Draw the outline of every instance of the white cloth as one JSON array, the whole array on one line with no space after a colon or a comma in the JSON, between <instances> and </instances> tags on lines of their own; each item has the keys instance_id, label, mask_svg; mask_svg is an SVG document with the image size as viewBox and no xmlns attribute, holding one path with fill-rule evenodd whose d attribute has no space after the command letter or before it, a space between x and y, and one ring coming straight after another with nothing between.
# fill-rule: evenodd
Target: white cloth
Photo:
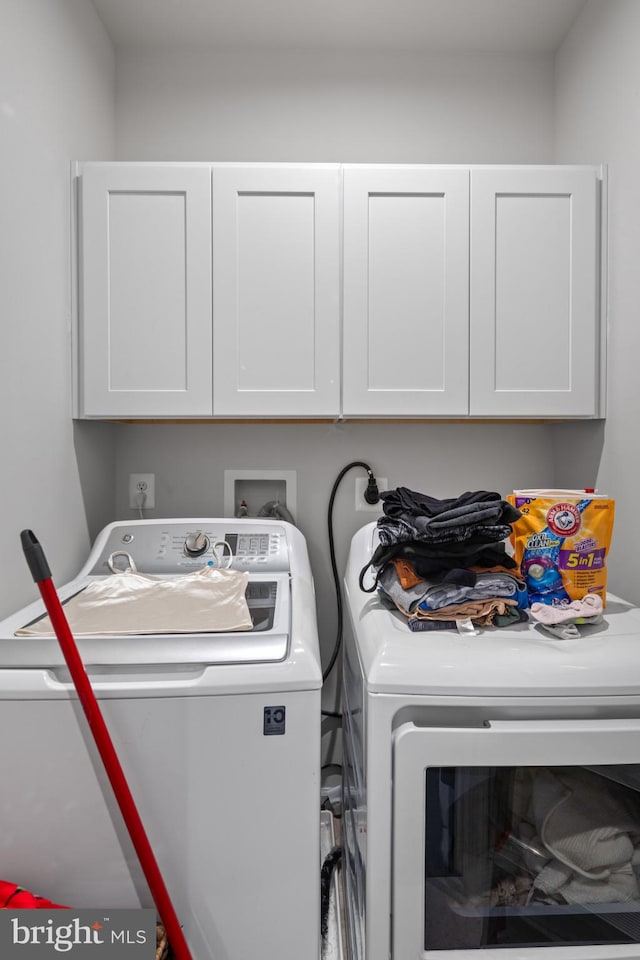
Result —
<instances>
[{"instance_id":1,"label":"white cloth","mask_svg":"<svg viewBox=\"0 0 640 960\"><path fill-rule=\"evenodd\" d=\"M582 768L539 770L533 782L529 820L535 824L540 840L552 858L534 879L534 886L547 894L559 894L568 903L595 902L623 902L640 899L640 893L633 869L638 856L637 849L640 843L640 826L637 818L624 801L623 796L610 787L605 779Z\"/></svg>"},{"instance_id":2,"label":"white cloth","mask_svg":"<svg viewBox=\"0 0 640 960\"><path fill-rule=\"evenodd\" d=\"M84 590L65 603L64 609L73 636L119 636L153 634L180 634L236 631L252 629L252 621L245 595L249 573L233 570L206 566L192 573L167 577L161 577L141 573L130 568L105 578L91 582ZM53 637L54 633L49 617L44 618L15 632L20 636Z\"/></svg>"},{"instance_id":3,"label":"white cloth","mask_svg":"<svg viewBox=\"0 0 640 960\"><path fill-rule=\"evenodd\" d=\"M544 894L551 897L559 894L565 902L571 904L592 903L614 903L634 901L638 899L638 887L632 865L628 863L611 870L606 881L598 880L590 880L580 876L565 865L556 860L552 860L535 879L534 886Z\"/></svg>"}]
</instances>

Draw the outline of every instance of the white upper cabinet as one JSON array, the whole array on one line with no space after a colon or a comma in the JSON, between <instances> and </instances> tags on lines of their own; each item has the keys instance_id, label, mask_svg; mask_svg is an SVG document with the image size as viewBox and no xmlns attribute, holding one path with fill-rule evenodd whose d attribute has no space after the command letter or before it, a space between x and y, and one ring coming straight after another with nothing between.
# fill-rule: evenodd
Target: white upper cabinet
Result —
<instances>
[{"instance_id":1,"label":"white upper cabinet","mask_svg":"<svg viewBox=\"0 0 640 960\"><path fill-rule=\"evenodd\" d=\"M587 166L466 166L326 164L170 164L88 163L79 167L77 414L82 417L123 418L587 418L603 416L604 342L600 318L601 274L602 172Z\"/></svg>"},{"instance_id":2,"label":"white upper cabinet","mask_svg":"<svg viewBox=\"0 0 640 960\"><path fill-rule=\"evenodd\" d=\"M344 229L343 416L413 416L464 415L468 414L469 170L421 166L346 166L344 170Z\"/></svg>"},{"instance_id":3,"label":"white upper cabinet","mask_svg":"<svg viewBox=\"0 0 640 960\"><path fill-rule=\"evenodd\" d=\"M86 417L137 417L212 416L212 382L210 169L206 167L141 164L84 164L81 171L79 199L79 413Z\"/></svg>"},{"instance_id":4,"label":"white upper cabinet","mask_svg":"<svg viewBox=\"0 0 640 960\"><path fill-rule=\"evenodd\" d=\"M340 410L340 358L339 347L340 289L339 230L340 202L339 165L232 165L215 165L213 169L213 300L214 414L220 416L337 417Z\"/></svg>"},{"instance_id":5,"label":"white upper cabinet","mask_svg":"<svg viewBox=\"0 0 640 960\"><path fill-rule=\"evenodd\" d=\"M345 416L592 417L599 415L600 363L605 361L600 349L600 180L594 167L478 167L346 166L344 174L344 316L343 411Z\"/></svg>"},{"instance_id":6,"label":"white upper cabinet","mask_svg":"<svg viewBox=\"0 0 640 960\"><path fill-rule=\"evenodd\" d=\"M599 358L599 189L595 168L497 168L471 169L470 414L475 416L592 417L598 414Z\"/></svg>"}]
</instances>

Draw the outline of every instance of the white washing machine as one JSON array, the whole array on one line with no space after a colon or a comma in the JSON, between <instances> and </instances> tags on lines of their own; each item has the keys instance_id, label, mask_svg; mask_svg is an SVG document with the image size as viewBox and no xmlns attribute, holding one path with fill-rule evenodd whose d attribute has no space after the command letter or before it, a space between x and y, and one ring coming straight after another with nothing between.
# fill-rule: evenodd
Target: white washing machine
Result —
<instances>
[{"instance_id":1,"label":"white washing machine","mask_svg":"<svg viewBox=\"0 0 640 960\"><path fill-rule=\"evenodd\" d=\"M347 617L344 665L344 833L347 924L353 960L467 960L480 954L484 960L635 960L640 957L640 610L610 595L602 624L581 628L581 639L558 640L529 623L465 635L453 630L411 633L403 617L360 588L359 577L377 545L376 524L368 524L353 537L345 577Z\"/></svg>"},{"instance_id":2,"label":"white washing machine","mask_svg":"<svg viewBox=\"0 0 640 960\"><path fill-rule=\"evenodd\" d=\"M249 571L247 597L253 628L239 632L200 634L78 638L78 646L194 960L317 960L319 950L320 796L320 704L321 674L313 583L305 540L295 526L282 522L245 519L139 520L112 524L102 531L77 579L57 589L63 602L96 579L110 575L106 560L114 551L128 551L140 571L162 575L188 572L213 560L212 544L225 539L232 547L234 568ZM150 895L71 683L56 638L15 637L15 632L44 614L40 600L0 623L0 766L2 770L0 852L0 876L55 901L79 908L152 906Z\"/></svg>"}]
</instances>

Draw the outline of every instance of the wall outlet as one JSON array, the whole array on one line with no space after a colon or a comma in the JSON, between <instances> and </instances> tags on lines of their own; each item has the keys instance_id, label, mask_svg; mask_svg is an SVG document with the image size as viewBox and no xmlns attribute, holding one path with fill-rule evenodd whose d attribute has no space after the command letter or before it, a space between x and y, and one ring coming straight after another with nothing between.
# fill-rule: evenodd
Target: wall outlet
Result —
<instances>
[{"instance_id":1,"label":"wall outlet","mask_svg":"<svg viewBox=\"0 0 640 960\"><path fill-rule=\"evenodd\" d=\"M382 513L382 501L372 504L367 503L364 497L365 490L368 484L368 477L356 477L355 482L355 507L356 511L360 511L373 512L378 514ZM387 479L375 476L379 492L388 489Z\"/></svg>"},{"instance_id":2,"label":"wall outlet","mask_svg":"<svg viewBox=\"0 0 640 960\"><path fill-rule=\"evenodd\" d=\"M155 474L139 474L129 474L129 506L134 509L149 509L155 507ZM145 500L142 499L141 494L145 494Z\"/></svg>"}]
</instances>

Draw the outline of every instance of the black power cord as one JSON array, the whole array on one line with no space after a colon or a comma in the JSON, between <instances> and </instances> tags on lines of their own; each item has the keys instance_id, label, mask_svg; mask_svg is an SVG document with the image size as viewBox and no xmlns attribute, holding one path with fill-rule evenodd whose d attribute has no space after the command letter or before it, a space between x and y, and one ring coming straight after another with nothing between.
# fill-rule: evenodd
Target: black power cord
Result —
<instances>
[{"instance_id":1,"label":"black power cord","mask_svg":"<svg viewBox=\"0 0 640 960\"><path fill-rule=\"evenodd\" d=\"M341 481L347 472L356 467L362 467L368 474L368 481L364 496L366 501L372 505L379 501L379 492L376 479L371 468L365 461L353 461L345 466L340 472L335 480L330 496L328 508L328 529L331 565L335 588L338 619L335 645L329 662L323 673L323 682L327 679L335 664L342 644L343 620L343 611L342 594L336 562L333 526L333 508L336 494ZM335 714L327 713L326 715L332 716Z\"/></svg>"}]
</instances>

